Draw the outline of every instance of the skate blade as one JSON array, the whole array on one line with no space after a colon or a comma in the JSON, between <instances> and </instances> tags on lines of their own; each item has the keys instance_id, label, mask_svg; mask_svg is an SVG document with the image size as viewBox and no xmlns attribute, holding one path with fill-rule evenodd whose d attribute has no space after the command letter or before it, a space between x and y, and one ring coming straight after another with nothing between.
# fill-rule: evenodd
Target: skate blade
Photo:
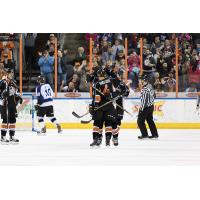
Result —
<instances>
[{"instance_id":1,"label":"skate blade","mask_svg":"<svg viewBox=\"0 0 200 200\"><path fill-rule=\"evenodd\" d=\"M9 145L9 142L1 142L1 145Z\"/></svg>"},{"instance_id":2,"label":"skate blade","mask_svg":"<svg viewBox=\"0 0 200 200\"><path fill-rule=\"evenodd\" d=\"M148 138L151 140L159 140L159 138Z\"/></svg>"},{"instance_id":3,"label":"skate blade","mask_svg":"<svg viewBox=\"0 0 200 200\"><path fill-rule=\"evenodd\" d=\"M98 149L102 146L100 145L96 146L98 145L93 145L95 146L90 146L91 149Z\"/></svg>"},{"instance_id":4,"label":"skate blade","mask_svg":"<svg viewBox=\"0 0 200 200\"><path fill-rule=\"evenodd\" d=\"M46 133L37 133L38 136L46 136Z\"/></svg>"},{"instance_id":5,"label":"skate blade","mask_svg":"<svg viewBox=\"0 0 200 200\"><path fill-rule=\"evenodd\" d=\"M8 142L12 145L18 145L20 143L18 142Z\"/></svg>"},{"instance_id":6,"label":"skate blade","mask_svg":"<svg viewBox=\"0 0 200 200\"><path fill-rule=\"evenodd\" d=\"M58 134L62 134L63 132L63 130L59 131L58 130Z\"/></svg>"},{"instance_id":7,"label":"skate blade","mask_svg":"<svg viewBox=\"0 0 200 200\"><path fill-rule=\"evenodd\" d=\"M150 140L150 138L144 138L140 139L138 138L139 141L145 141L143 140L147 141L145 140Z\"/></svg>"}]
</instances>

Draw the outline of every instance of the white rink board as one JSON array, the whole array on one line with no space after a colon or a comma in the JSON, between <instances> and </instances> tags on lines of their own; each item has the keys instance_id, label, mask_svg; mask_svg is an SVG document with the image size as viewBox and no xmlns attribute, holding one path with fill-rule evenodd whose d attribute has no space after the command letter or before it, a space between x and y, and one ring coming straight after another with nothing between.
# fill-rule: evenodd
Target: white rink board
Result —
<instances>
[{"instance_id":1,"label":"white rink board","mask_svg":"<svg viewBox=\"0 0 200 200\"><path fill-rule=\"evenodd\" d=\"M154 118L156 122L177 123L199 123L200 119L199 115L195 112L196 106L196 100L194 99L182 99L178 100L174 99L158 99L155 101L154 112ZM88 111L87 110L88 106L91 101L90 99L54 99L55 114L61 123L69 123L80 122L80 119L78 119L71 114L73 110L74 111L81 115L82 114L83 114ZM123 121L125 123L131 123L136 122L138 113L138 111L140 104L140 100L138 99L126 99L124 102L125 109L132 113L133 117L125 113ZM83 118L85 119L89 119L89 114L88 117Z\"/></svg>"}]
</instances>

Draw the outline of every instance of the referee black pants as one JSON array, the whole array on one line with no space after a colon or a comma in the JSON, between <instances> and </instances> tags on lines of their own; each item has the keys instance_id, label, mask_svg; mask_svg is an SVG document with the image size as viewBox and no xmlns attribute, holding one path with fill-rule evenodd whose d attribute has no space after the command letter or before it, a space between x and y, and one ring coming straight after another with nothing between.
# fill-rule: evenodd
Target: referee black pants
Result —
<instances>
[{"instance_id":1,"label":"referee black pants","mask_svg":"<svg viewBox=\"0 0 200 200\"><path fill-rule=\"evenodd\" d=\"M149 127L151 132L152 136L158 136L158 134L156 126L153 120L153 115L154 107L153 105L149 107L144 109L144 110L139 112L137 123L143 137L144 137L148 136L147 127L146 129L145 121L147 121Z\"/></svg>"}]
</instances>

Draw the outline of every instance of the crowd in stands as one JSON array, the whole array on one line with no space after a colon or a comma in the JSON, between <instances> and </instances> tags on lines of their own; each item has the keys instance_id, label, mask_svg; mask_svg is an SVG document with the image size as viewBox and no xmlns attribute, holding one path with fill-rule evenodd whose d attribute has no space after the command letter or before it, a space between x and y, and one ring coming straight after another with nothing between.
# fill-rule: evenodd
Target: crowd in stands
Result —
<instances>
[{"instance_id":1,"label":"crowd in stands","mask_svg":"<svg viewBox=\"0 0 200 200\"><path fill-rule=\"evenodd\" d=\"M6 69L10 69L14 71L12 72L15 72L15 67L16 65L14 57L14 53L13 53L15 48L14 41L14 35L12 34L0 34L0 80L2 77L3 73Z\"/></svg>"},{"instance_id":2,"label":"crowd in stands","mask_svg":"<svg viewBox=\"0 0 200 200\"><path fill-rule=\"evenodd\" d=\"M82 80L84 76L84 74L83 76L86 63L82 62L86 58L84 53L84 49L80 46L75 57L75 59L71 59L68 54L68 49L60 50L60 45L58 40L57 44L57 48L58 50L57 55L58 71L57 69L58 75L57 74L58 80L58 91L73 92L80 91L81 89L84 90L84 84L79 85L81 81L79 77L80 76ZM39 57L38 62L38 64L40 68L40 73L45 76L47 83L49 83L52 87L53 89L54 85L54 64L55 60L54 56L55 48L55 38L56 38L54 34L50 34L49 39L46 44L45 49L43 52L38 52ZM89 91L88 87L86 91Z\"/></svg>"},{"instance_id":3,"label":"crowd in stands","mask_svg":"<svg viewBox=\"0 0 200 200\"><path fill-rule=\"evenodd\" d=\"M151 82L157 92L175 92L176 84L175 76L176 72L176 68L175 41L178 37L178 70L179 80L178 78L179 86L179 92L194 92L200 89L200 43L198 34L184 34L136 34L132 35L132 41L134 41L130 49L128 59L129 76L133 81L133 88L136 89L138 88L138 80L140 69L140 44L139 40L142 36L143 44L143 64L143 73L148 75Z\"/></svg>"},{"instance_id":4,"label":"crowd in stands","mask_svg":"<svg viewBox=\"0 0 200 200\"><path fill-rule=\"evenodd\" d=\"M176 73L176 56L175 52L176 48L175 43L176 38L178 38L178 56L179 92L196 92L200 87L200 42L198 39L199 35L189 34L126 34L102 33L100 34L95 33L91 34L84 34L88 45L84 47L79 47L75 56L72 59L68 54L68 49L60 50L60 45L58 42L58 90L62 92L88 92L90 85L87 81L87 75L89 72L89 40L91 37L93 41L92 48L92 59L93 67L96 67L104 65L109 67L114 65L118 67L122 78L125 80L126 69L125 64L125 53L124 40L126 36L128 39L128 55L127 59L128 75L128 80L131 80L131 86L135 91L139 91L139 76L141 71L140 66L140 38L142 38L143 48L142 46L143 53L142 58L143 73L148 75L150 81L157 92L175 92L176 85L176 81L175 77ZM47 81L53 86L54 66L55 36L51 33L48 42L47 40L45 51L39 53L40 58L39 58L38 63L41 73L46 77Z\"/></svg>"}]
</instances>

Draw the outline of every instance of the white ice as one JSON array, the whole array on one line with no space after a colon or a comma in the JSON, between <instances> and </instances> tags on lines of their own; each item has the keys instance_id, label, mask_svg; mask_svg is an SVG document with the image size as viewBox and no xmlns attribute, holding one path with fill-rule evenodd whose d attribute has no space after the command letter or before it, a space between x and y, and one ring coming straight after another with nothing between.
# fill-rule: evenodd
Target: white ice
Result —
<instances>
[{"instance_id":1,"label":"white ice","mask_svg":"<svg viewBox=\"0 0 200 200\"><path fill-rule=\"evenodd\" d=\"M20 145L0 145L0 165L37 165L41 166L45 165L200 165L200 130L159 130L160 137L159 140L149 140L139 141L137 138L139 131L135 129L132 130L121 130L119 141L120 144L117 148L112 145L110 147L106 147L104 143L98 148L90 148L89 145L92 140L91 130L64 130L63 134L59 134L54 130L48 130L47 136L37 136L36 133L30 132L18 132L17 136L20 140Z\"/></svg>"}]
</instances>

